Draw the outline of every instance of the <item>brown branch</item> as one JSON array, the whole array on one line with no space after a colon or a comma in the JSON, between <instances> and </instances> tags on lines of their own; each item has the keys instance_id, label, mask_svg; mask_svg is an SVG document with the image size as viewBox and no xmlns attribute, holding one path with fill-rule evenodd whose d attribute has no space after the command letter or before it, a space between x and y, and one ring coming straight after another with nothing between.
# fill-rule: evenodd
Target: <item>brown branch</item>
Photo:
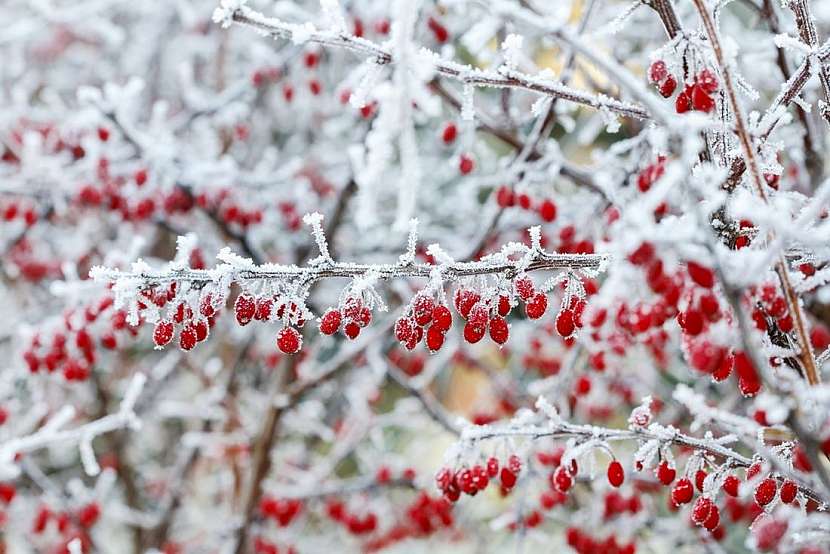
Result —
<instances>
[{"instance_id":1,"label":"brown branch","mask_svg":"<svg viewBox=\"0 0 830 554\"><path fill-rule=\"evenodd\" d=\"M756 151L745 122L742 107L738 101L730 68L725 59L720 40L713 18L703 0L693 0L707 34L723 80L723 86L733 114L735 131L738 137L751 178L758 195L764 202L768 203L764 180L761 174L756 155ZM805 319L798 297L790 281L785 258L782 252L777 257L774 268L785 296L793 321L799 347L798 358L808 381L812 386L822 380L817 368L811 342L807 333Z\"/></svg>"}]
</instances>

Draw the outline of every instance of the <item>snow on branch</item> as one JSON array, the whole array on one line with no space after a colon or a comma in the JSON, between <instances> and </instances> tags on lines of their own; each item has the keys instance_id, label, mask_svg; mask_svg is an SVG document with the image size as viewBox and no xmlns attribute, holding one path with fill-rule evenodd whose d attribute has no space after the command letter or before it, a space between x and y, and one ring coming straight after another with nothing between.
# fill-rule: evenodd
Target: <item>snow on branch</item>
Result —
<instances>
[{"instance_id":1,"label":"snow on branch","mask_svg":"<svg viewBox=\"0 0 830 554\"><path fill-rule=\"evenodd\" d=\"M421 48L420 55L423 61L432 64L436 73L469 86L522 89L530 91L638 119L650 119L651 115L648 109L637 103L627 102L601 95L596 95L570 87L545 76L533 76L505 67L496 72L483 70L443 59L436 53L426 48ZM390 50L372 41L342 32L318 30L311 22L303 25L288 23L276 18L269 18L241 4L233 9L220 7L214 15L214 20L226 26L230 20L253 28L269 36L290 40L296 43L314 42L327 47L342 48L370 58L378 65L393 64L397 61Z\"/></svg>"}]
</instances>

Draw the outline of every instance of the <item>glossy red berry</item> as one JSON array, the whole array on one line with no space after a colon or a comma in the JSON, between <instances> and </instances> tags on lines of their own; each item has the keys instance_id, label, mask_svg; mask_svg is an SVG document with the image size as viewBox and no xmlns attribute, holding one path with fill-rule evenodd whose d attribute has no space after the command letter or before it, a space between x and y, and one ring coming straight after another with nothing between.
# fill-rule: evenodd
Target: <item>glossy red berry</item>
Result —
<instances>
[{"instance_id":1,"label":"glossy red berry","mask_svg":"<svg viewBox=\"0 0 830 554\"><path fill-rule=\"evenodd\" d=\"M677 86L677 82L673 76L669 75L663 82L659 87L659 91L661 95L665 98L669 98L675 91Z\"/></svg>"},{"instance_id":2,"label":"glossy red berry","mask_svg":"<svg viewBox=\"0 0 830 554\"><path fill-rule=\"evenodd\" d=\"M567 492L571 487L573 483L573 478L567 469L563 466L559 466L555 471L553 477L553 481L557 489L561 492Z\"/></svg>"},{"instance_id":3,"label":"glossy red berry","mask_svg":"<svg viewBox=\"0 0 830 554\"><path fill-rule=\"evenodd\" d=\"M777 484L774 478L767 477L758 484L754 492L754 498L756 503L760 506L764 506L770 503L775 497L777 490Z\"/></svg>"},{"instance_id":4,"label":"glossy red berry","mask_svg":"<svg viewBox=\"0 0 830 554\"><path fill-rule=\"evenodd\" d=\"M715 106L714 99L701 86L696 84L692 87L691 94L691 102L694 109L700 111L707 113L713 110Z\"/></svg>"},{"instance_id":5,"label":"glossy red berry","mask_svg":"<svg viewBox=\"0 0 830 554\"><path fill-rule=\"evenodd\" d=\"M798 491L798 488L795 482L791 480L785 480L781 486L779 495L782 502L788 504L792 503L795 499Z\"/></svg>"},{"instance_id":6,"label":"glossy red berry","mask_svg":"<svg viewBox=\"0 0 830 554\"><path fill-rule=\"evenodd\" d=\"M302 338L298 330L292 327L283 327L278 333L276 339L278 349L286 354L294 354L298 352L302 345Z\"/></svg>"},{"instance_id":7,"label":"glossy red berry","mask_svg":"<svg viewBox=\"0 0 830 554\"><path fill-rule=\"evenodd\" d=\"M608 482L614 487L619 487L623 484L624 480L624 470L622 465L618 460L613 460L609 465L607 469L607 474Z\"/></svg>"},{"instance_id":8,"label":"glossy red berry","mask_svg":"<svg viewBox=\"0 0 830 554\"><path fill-rule=\"evenodd\" d=\"M713 503L710 508L707 518L704 520L703 525L706 529L713 532L718 525L720 521L719 508Z\"/></svg>"},{"instance_id":9,"label":"glossy red berry","mask_svg":"<svg viewBox=\"0 0 830 554\"><path fill-rule=\"evenodd\" d=\"M154 342L157 347L161 347L166 345L171 342L174 334L174 326L172 322L168 320L162 320L157 322L154 328L153 337Z\"/></svg>"},{"instance_id":10,"label":"glossy red berry","mask_svg":"<svg viewBox=\"0 0 830 554\"><path fill-rule=\"evenodd\" d=\"M539 213L541 218L546 222L552 222L556 219L557 213L557 209L556 204L552 201L546 198L539 207Z\"/></svg>"},{"instance_id":11,"label":"glossy red berry","mask_svg":"<svg viewBox=\"0 0 830 554\"><path fill-rule=\"evenodd\" d=\"M498 459L494 457L490 457L487 461L486 467L487 473L490 478L494 478L498 475L499 471L499 464Z\"/></svg>"},{"instance_id":12,"label":"glossy red berry","mask_svg":"<svg viewBox=\"0 0 830 554\"><path fill-rule=\"evenodd\" d=\"M426 332L426 346L431 352L435 352L439 350L443 344L445 336L445 332L439 329L433 324Z\"/></svg>"},{"instance_id":13,"label":"glossy red berry","mask_svg":"<svg viewBox=\"0 0 830 554\"><path fill-rule=\"evenodd\" d=\"M666 485L671 485L674 479L677 474L677 470L674 469L674 467L670 466L668 462L662 461L657 467L657 480Z\"/></svg>"},{"instance_id":14,"label":"glossy red berry","mask_svg":"<svg viewBox=\"0 0 830 554\"><path fill-rule=\"evenodd\" d=\"M348 321L343 328L343 332L348 339L352 340L356 339L359 335L361 331L361 326L357 322L353 321Z\"/></svg>"},{"instance_id":15,"label":"glossy red berry","mask_svg":"<svg viewBox=\"0 0 830 554\"><path fill-rule=\"evenodd\" d=\"M342 318L340 311L336 309L329 309L321 318L319 328L320 332L326 335L333 335L339 330Z\"/></svg>"},{"instance_id":16,"label":"glossy red berry","mask_svg":"<svg viewBox=\"0 0 830 554\"><path fill-rule=\"evenodd\" d=\"M489 320L489 330L491 339L497 344L501 345L507 342L509 335L509 327L506 320L502 317L496 316Z\"/></svg>"},{"instance_id":17,"label":"glossy red berry","mask_svg":"<svg viewBox=\"0 0 830 554\"><path fill-rule=\"evenodd\" d=\"M538 319L543 316L547 308L547 298L545 293L539 292L532 296L525 306L526 315L531 319Z\"/></svg>"},{"instance_id":18,"label":"glossy red berry","mask_svg":"<svg viewBox=\"0 0 830 554\"><path fill-rule=\"evenodd\" d=\"M465 323L463 334L465 339L469 344L474 344L480 341L483 337L486 331L486 327L482 326L473 325L469 323Z\"/></svg>"},{"instance_id":19,"label":"glossy red berry","mask_svg":"<svg viewBox=\"0 0 830 554\"><path fill-rule=\"evenodd\" d=\"M502 487L508 490L512 489L515 485L517 480L517 475L507 467L502 467L500 474L500 479Z\"/></svg>"},{"instance_id":20,"label":"glossy red berry","mask_svg":"<svg viewBox=\"0 0 830 554\"><path fill-rule=\"evenodd\" d=\"M515 195L513 191L509 186L503 185L497 189L496 194L496 200L498 205L503 208L507 208L513 206L515 203Z\"/></svg>"},{"instance_id":21,"label":"glossy red berry","mask_svg":"<svg viewBox=\"0 0 830 554\"><path fill-rule=\"evenodd\" d=\"M696 487L699 492L703 492L704 482L707 476L707 472L701 469L698 469L695 474L695 483Z\"/></svg>"},{"instance_id":22,"label":"glossy red berry","mask_svg":"<svg viewBox=\"0 0 830 554\"><path fill-rule=\"evenodd\" d=\"M692 482L687 478L680 478L675 484L672 490L671 496L674 503L678 505L685 504L691 501L694 493L694 488Z\"/></svg>"},{"instance_id":23,"label":"glossy red berry","mask_svg":"<svg viewBox=\"0 0 830 554\"><path fill-rule=\"evenodd\" d=\"M713 270L694 261L688 261L687 266L688 272L693 281L700 286L706 288L713 288L715 281L715 274Z\"/></svg>"},{"instance_id":24,"label":"glossy red berry","mask_svg":"<svg viewBox=\"0 0 830 554\"><path fill-rule=\"evenodd\" d=\"M572 336L575 330L574 315L572 311L567 309L564 309L559 312L556 319L556 329L559 335L565 338Z\"/></svg>"}]
</instances>

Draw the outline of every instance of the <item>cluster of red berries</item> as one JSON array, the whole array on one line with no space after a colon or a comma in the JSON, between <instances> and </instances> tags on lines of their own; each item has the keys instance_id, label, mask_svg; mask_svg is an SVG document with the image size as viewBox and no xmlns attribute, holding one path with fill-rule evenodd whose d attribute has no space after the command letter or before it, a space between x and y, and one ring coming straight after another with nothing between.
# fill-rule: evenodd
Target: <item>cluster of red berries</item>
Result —
<instances>
[{"instance_id":1,"label":"cluster of red berries","mask_svg":"<svg viewBox=\"0 0 830 554\"><path fill-rule=\"evenodd\" d=\"M0 148L0 161L11 164L18 164L20 161L16 153L22 151L24 136L31 131L40 135L45 153L52 155L64 152L69 152L74 160L82 159L85 155L85 150L80 144L80 136L70 136L61 132L53 123L43 123L21 118L9 131L7 136L8 146L4 145Z\"/></svg>"},{"instance_id":2,"label":"cluster of red berries","mask_svg":"<svg viewBox=\"0 0 830 554\"><path fill-rule=\"evenodd\" d=\"M12 222L16 220L22 220L27 227L35 224L38 220L38 214L36 208L30 202L23 200L6 200L0 208L3 221L8 222Z\"/></svg>"},{"instance_id":3,"label":"cluster of red berries","mask_svg":"<svg viewBox=\"0 0 830 554\"><path fill-rule=\"evenodd\" d=\"M234 197L232 190L227 188L223 188L216 191L199 193L196 197L196 204L204 210L215 213L220 220L226 223L236 225L243 229L262 222L263 214L262 209L253 207L249 208L240 205Z\"/></svg>"},{"instance_id":4,"label":"cluster of red berries","mask_svg":"<svg viewBox=\"0 0 830 554\"><path fill-rule=\"evenodd\" d=\"M50 373L60 371L67 381L81 381L88 378L92 366L98 358L98 347L113 350L118 347L120 335L136 336L138 330L127 325L127 315L125 310L113 310L113 296L106 295L102 298L83 307L67 311L64 315L61 326L56 328L34 334L22 355L24 361L31 372L36 373L43 369Z\"/></svg>"},{"instance_id":5,"label":"cluster of red berries","mask_svg":"<svg viewBox=\"0 0 830 554\"><path fill-rule=\"evenodd\" d=\"M251 76L251 83L254 87L259 88L275 83L281 78L282 73L278 67L270 66L255 69Z\"/></svg>"},{"instance_id":6,"label":"cluster of red berries","mask_svg":"<svg viewBox=\"0 0 830 554\"><path fill-rule=\"evenodd\" d=\"M140 191L148 181L148 170L144 168L137 170L130 175L111 175L109 167L109 160L101 157L98 161L97 175L98 179L98 184L89 183L82 185L78 191L75 200L76 204L83 207L102 208L119 215L125 221L146 221L156 214L160 204L169 215L178 211L187 211L193 206L188 196L177 188L166 195L159 195L158 191L149 191L143 197L135 198L135 193L129 193L124 189L129 183L133 183ZM179 194L183 194L188 200L181 199ZM163 197L161 203L157 201L159 196Z\"/></svg>"},{"instance_id":7,"label":"cluster of red berries","mask_svg":"<svg viewBox=\"0 0 830 554\"><path fill-rule=\"evenodd\" d=\"M511 455L506 464L500 467L499 459L491 456L484 465L476 464L471 467L466 467L453 471L449 468L444 468L439 471L436 477L437 486L447 500L451 502L456 502L462 493L472 496L487 488L491 480L498 477L502 492L505 494L514 488L522 468L521 460L515 455Z\"/></svg>"},{"instance_id":8,"label":"cluster of red berries","mask_svg":"<svg viewBox=\"0 0 830 554\"><path fill-rule=\"evenodd\" d=\"M264 495L260 501L259 509L263 517L272 519L279 527L288 527L300 513L302 509L303 505L301 501L296 499L278 499L268 495Z\"/></svg>"},{"instance_id":9,"label":"cluster of red berries","mask_svg":"<svg viewBox=\"0 0 830 554\"><path fill-rule=\"evenodd\" d=\"M429 352L435 352L440 349L444 342L446 332L452 327L452 315L448 307L441 303L436 302L431 295L424 293L419 293L413 300L406 314L396 321L394 331L396 339L408 350L412 350L424 339Z\"/></svg>"},{"instance_id":10,"label":"cluster of red berries","mask_svg":"<svg viewBox=\"0 0 830 554\"><path fill-rule=\"evenodd\" d=\"M604 495L604 506L603 519L609 519L618 515L626 513L636 514L643 508L642 503L639 496L635 494L627 497L615 490L612 490Z\"/></svg>"},{"instance_id":11,"label":"cluster of red berries","mask_svg":"<svg viewBox=\"0 0 830 554\"><path fill-rule=\"evenodd\" d=\"M33 243L27 236L23 236L8 249L5 260L16 267L21 277L32 282L38 282L48 278L62 278L61 261L54 256L49 248L39 248L46 245L42 243Z\"/></svg>"},{"instance_id":12,"label":"cluster of red berries","mask_svg":"<svg viewBox=\"0 0 830 554\"><path fill-rule=\"evenodd\" d=\"M194 312L193 308L185 302L179 302L175 307L170 318L160 320L154 325L153 338L154 344L159 348L167 345L173 340L177 326L180 327L178 345L184 351L191 350L199 343L207 339L210 330L215 324L217 309L213 302L212 295L208 294L204 296L200 303L198 313ZM142 293L146 298L160 308L164 306L175 298L177 284L173 283L166 291L159 291L147 290ZM142 308L141 302L138 308Z\"/></svg>"},{"instance_id":13,"label":"cluster of red berries","mask_svg":"<svg viewBox=\"0 0 830 554\"><path fill-rule=\"evenodd\" d=\"M533 210L537 211L542 220L549 223L554 221L557 216L557 207L553 200L549 199L544 199L534 207L534 201L528 194L524 193L516 194L511 186L503 185L498 188L495 193L496 200L499 206L503 208L507 208L517 206L525 210Z\"/></svg>"},{"instance_id":14,"label":"cluster of red berries","mask_svg":"<svg viewBox=\"0 0 830 554\"><path fill-rule=\"evenodd\" d=\"M431 496L425 492L421 492L405 509L406 516L405 520L393 526L389 530L367 542L364 546L364 550L368 552L374 552L383 550L394 544L410 538L417 537L421 538L429 536L443 529L451 528L455 522L452 513L453 505L444 498Z\"/></svg>"},{"instance_id":15,"label":"cluster of red berries","mask_svg":"<svg viewBox=\"0 0 830 554\"><path fill-rule=\"evenodd\" d=\"M757 299L752 313L752 317L756 327L760 331L767 332L769 327L767 317L774 321L776 326L782 331L787 333L793 330L793 321L788 309L787 303L783 295L778 293L778 288L772 284L765 284L758 289L753 296Z\"/></svg>"},{"instance_id":16,"label":"cluster of red berries","mask_svg":"<svg viewBox=\"0 0 830 554\"><path fill-rule=\"evenodd\" d=\"M332 335L338 332L342 327L342 332L348 339L353 340L358 337L362 329L368 326L372 320L372 311L364 299L360 296L349 296L344 300L342 308L332 308L326 311L320 319L319 324L319 329L322 334L328 335Z\"/></svg>"},{"instance_id":17,"label":"cluster of red berries","mask_svg":"<svg viewBox=\"0 0 830 554\"><path fill-rule=\"evenodd\" d=\"M374 512L368 511L361 515L350 512L345 504L338 500L330 500L327 504L326 509L327 515L334 521L341 524L348 532L354 535L364 535L372 533L377 529L378 523L378 517Z\"/></svg>"},{"instance_id":18,"label":"cluster of red berries","mask_svg":"<svg viewBox=\"0 0 830 554\"><path fill-rule=\"evenodd\" d=\"M712 96L719 88L718 80L709 69L704 68L694 78L692 84L686 84L675 100L675 108L678 113L683 113L691 110L700 111L708 113L714 109L715 102ZM650 82L656 86L663 97L668 98L673 95L677 87L677 79L671 74L664 60L656 60L649 68L648 75Z\"/></svg>"},{"instance_id":19,"label":"cluster of red berries","mask_svg":"<svg viewBox=\"0 0 830 554\"><path fill-rule=\"evenodd\" d=\"M423 355L416 353L408 353L398 348L394 348L389 351L388 357L390 362L397 367L407 375L411 377L417 376L423 371L425 364L425 359Z\"/></svg>"},{"instance_id":20,"label":"cluster of red berries","mask_svg":"<svg viewBox=\"0 0 830 554\"><path fill-rule=\"evenodd\" d=\"M83 552L88 552L91 547L91 542L88 534L90 529L100 520L101 512L99 504L94 501L83 505L73 513L64 511L54 512L46 505L41 505L35 514L32 525L32 534L41 535L46 531L50 522L54 521L56 530L61 536L61 542L65 545L76 539L80 541ZM61 552L69 552L65 548L57 550Z\"/></svg>"},{"instance_id":21,"label":"cluster of red berries","mask_svg":"<svg viewBox=\"0 0 830 554\"><path fill-rule=\"evenodd\" d=\"M566 540L568 545L580 554L636 554L636 546L633 542L622 545L618 543L615 535L611 534L607 538L600 540L575 527L569 527L566 531Z\"/></svg>"},{"instance_id":22,"label":"cluster of red berries","mask_svg":"<svg viewBox=\"0 0 830 554\"><path fill-rule=\"evenodd\" d=\"M640 172L637 177L637 186L640 191L644 193L648 191L651 188L652 184L662 177L665 172L666 157L662 155L658 156L656 161L645 166Z\"/></svg>"}]
</instances>

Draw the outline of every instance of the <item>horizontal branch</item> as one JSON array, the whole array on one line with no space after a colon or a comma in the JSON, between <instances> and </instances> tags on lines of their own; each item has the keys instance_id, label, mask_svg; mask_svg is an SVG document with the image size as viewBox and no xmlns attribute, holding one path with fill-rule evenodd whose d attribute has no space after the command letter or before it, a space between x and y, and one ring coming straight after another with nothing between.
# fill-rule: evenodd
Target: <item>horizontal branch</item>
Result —
<instances>
[{"instance_id":1,"label":"horizontal branch","mask_svg":"<svg viewBox=\"0 0 830 554\"><path fill-rule=\"evenodd\" d=\"M602 109L637 119L650 119L650 112L642 105L579 90L556 81L530 75L513 70L488 71L441 59L437 53L421 47L421 56L432 63L436 73L469 85L485 87L523 89L598 109ZM301 42L312 42L323 46L348 50L369 58L378 65L387 65L397 63L391 51L375 42L343 32L317 30L310 23L303 25L288 23L275 18L270 18L243 6L234 10L230 16L232 21L254 28L272 37Z\"/></svg>"}]
</instances>

